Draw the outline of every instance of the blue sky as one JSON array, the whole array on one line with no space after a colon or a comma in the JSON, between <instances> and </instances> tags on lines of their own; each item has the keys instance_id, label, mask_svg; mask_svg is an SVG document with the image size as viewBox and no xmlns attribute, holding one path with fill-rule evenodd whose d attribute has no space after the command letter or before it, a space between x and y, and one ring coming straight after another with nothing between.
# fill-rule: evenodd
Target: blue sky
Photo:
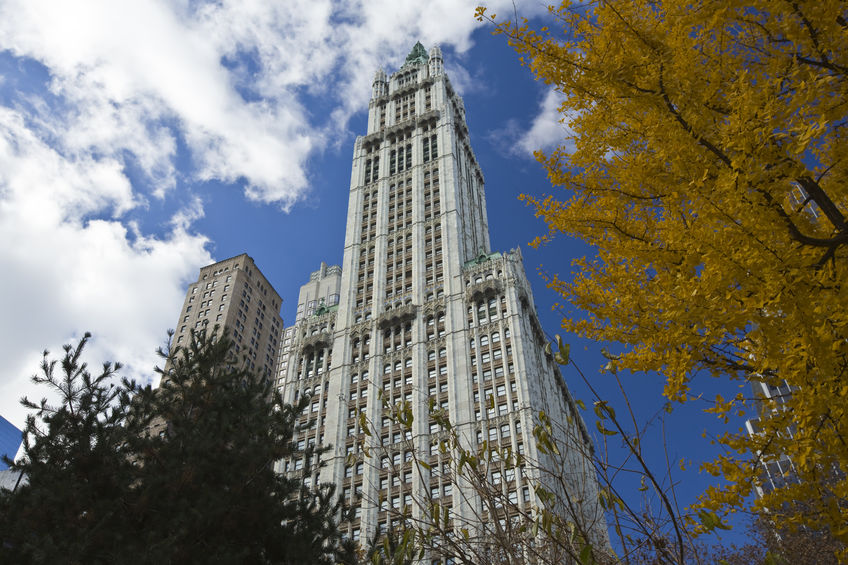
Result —
<instances>
[{"instance_id":1,"label":"blue sky","mask_svg":"<svg viewBox=\"0 0 848 565\"><path fill-rule=\"evenodd\" d=\"M449 77L464 97L473 147L485 174L492 245L497 251L521 246L543 324L551 335L558 332L558 318L550 309L556 299L535 272L539 266L567 273L572 259L590 251L578 242L561 239L538 251L525 245L545 228L516 198L522 192L541 196L551 190L531 151L561 142L569 130L556 120L557 94L531 77L505 42L473 18L475 2L374 0L339 3L321 0L215 2L43 2L10 0L0 3L0 232L4 243L0 250L0 310L5 314L0 329L0 413L20 427L25 414L16 401L22 394L41 395L27 383L46 347L54 352L86 331L94 332L89 358L94 366L105 358L123 361L126 375L147 380L168 328L174 325L187 286L202 265L247 251L284 298L282 316L292 322L298 288L322 262L341 262L353 141L364 130L371 79L379 65L394 72L416 41L442 47ZM669 425L670 458L699 461L710 453L700 431L720 429L698 409L676 411ZM661 383L656 376L625 376L641 420L661 409ZM614 392L613 381L597 372L603 361L598 346L570 338L577 361L602 390ZM706 484L694 469L674 476L683 483L683 505ZM544 6L534 2L517 2L518 15L543 19ZM573 374L566 376L577 397L592 400ZM490 2L494 12L512 13L512 2ZM656 419L649 432L660 430Z\"/></svg>"}]
</instances>

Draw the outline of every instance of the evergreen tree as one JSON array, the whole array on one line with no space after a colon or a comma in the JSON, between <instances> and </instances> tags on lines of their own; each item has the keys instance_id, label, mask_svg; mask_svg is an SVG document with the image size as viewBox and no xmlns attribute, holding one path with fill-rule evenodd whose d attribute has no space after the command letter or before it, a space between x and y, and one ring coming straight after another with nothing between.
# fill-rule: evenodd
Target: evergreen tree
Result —
<instances>
[{"instance_id":1,"label":"evergreen tree","mask_svg":"<svg viewBox=\"0 0 848 565\"><path fill-rule=\"evenodd\" d=\"M23 471L28 481L12 493L0 492L0 563L102 563L119 561L120 545L126 542L127 529L124 518L127 514L134 471L126 440L129 434L141 432L127 420L134 383L124 381L117 384L115 373L121 365L107 363L100 374L93 377L80 357L90 335L86 334L75 348L66 344L60 367L44 351L41 373L32 377L34 383L47 386L57 402L53 404L45 397L37 404L24 397L21 404L35 411L27 417L24 433L24 460L16 464L10 462L10 468Z\"/></svg>"},{"instance_id":2,"label":"evergreen tree","mask_svg":"<svg viewBox=\"0 0 848 565\"><path fill-rule=\"evenodd\" d=\"M44 361L43 375L35 379L63 395L61 406L26 404L38 411L27 422L24 461L16 466L29 476L29 484L1 498L2 562L139 563L332 563L349 558L336 525L342 511L332 485L312 485L305 481L314 471L322 449L311 447L298 451L292 441L296 418L303 406L284 405L269 380L253 374L234 355L228 341L199 332L187 347L176 347L167 354L160 387L154 390L128 381L115 382L116 366L106 365L102 374L92 378L79 358L88 336L75 348L66 347L62 378L54 376L55 362ZM304 458L304 470L295 477L274 473L274 461L291 456Z\"/></svg>"},{"instance_id":3,"label":"evergreen tree","mask_svg":"<svg viewBox=\"0 0 848 565\"><path fill-rule=\"evenodd\" d=\"M139 395L137 412L154 421L155 434L148 434L139 441L140 482L136 526L150 563L335 563L334 551L341 541L335 521L340 511L332 485L305 486L320 451L312 446L298 452L292 441L296 418L305 405L284 405L269 380L252 373L233 354L228 340L217 340L199 332L187 348L176 347L167 358L160 389ZM305 460L303 473L292 478L274 473L273 462L294 455Z\"/></svg>"}]
</instances>

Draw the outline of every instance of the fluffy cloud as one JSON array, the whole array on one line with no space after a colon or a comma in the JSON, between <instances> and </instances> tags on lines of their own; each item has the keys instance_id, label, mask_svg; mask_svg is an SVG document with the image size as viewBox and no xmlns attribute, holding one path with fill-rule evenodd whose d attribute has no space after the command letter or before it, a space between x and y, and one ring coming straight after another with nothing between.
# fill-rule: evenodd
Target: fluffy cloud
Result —
<instances>
[{"instance_id":1,"label":"fluffy cloud","mask_svg":"<svg viewBox=\"0 0 848 565\"><path fill-rule=\"evenodd\" d=\"M329 144L328 136L344 126L348 117L366 105L372 73L380 65L397 66L416 38L429 45L450 45L460 53L471 46L471 34L478 25L472 16L476 2L437 0L433 2L294 0L282 3L253 0L233 2L168 2L152 0L125 3L96 0L69 3L32 0L8 0L0 9L0 44L18 57L38 60L50 71L52 93L61 98L61 107L48 104L43 126L57 135L53 139L67 148L115 155L128 151L153 181L159 194L174 186L174 153L177 140L187 142L199 179L246 180L248 197L288 207L302 197L307 188L309 154ZM326 98L335 106L329 115L311 115L303 102L303 93ZM539 11L541 7L529 4L527 16Z\"/></svg>"},{"instance_id":2,"label":"fluffy cloud","mask_svg":"<svg viewBox=\"0 0 848 565\"><path fill-rule=\"evenodd\" d=\"M564 121L559 111L562 101L562 95L554 90L549 90L542 101L538 112L529 129L520 134L514 145L516 152L532 156L534 151L539 150L547 151L563 144L573 152L575 142L571 139L575 134L568 124L569 119Z\"/></svg>"},{"instance_id":3,"label":"fluffy cloud","mask_svg":"<svg viewBox=\"0 0 848 565\"><path fill-rule=\"evenodd\" d=\"M567 152L572 153L575 149L574 139L576 135L570 124L576 114L568 113L564 119L559 110L563 99L561 94L552 89L547 91L540 103L533 118L528 126L521 124L517 119L511 118L504 123L503 127L492 130L486 135L489 140L503 155L534 159L534 152L539 150L548 152L557 147L563 146Z\"/></svg>"},{"instance_id":4,"label":"fluffy cloud","mask_svg":"<svg viewBox=\"0 0 848 565\"><path fill-rule=\"evenodd\" d=\"M174 218L170 231L165 238L146 237L118 219L135 204L130 184L122 172L122 165L114 159L85 156L69 158L57 152L27 128L23 116L7 108L0 108L0 241L0 260L5 274L0 279L0 308L5 322L0 325L0 358L4 359L0 387L0 410L7 419L20 426L24 414L17 402L37 366L41 348L48 344L56 349L80 330L91 329L100 332L89 351L91 359L120 359L129 365L129 374L139 376L141 368L149 369L155 361L154 345L163 341L162 329L172 323L183 296L182 286L200 265L210 262L205 237L187 232L188 222L200 212L196 207L179 212ZM97 212L106 217L93 218Z\"/></svg>"}]
</instances>

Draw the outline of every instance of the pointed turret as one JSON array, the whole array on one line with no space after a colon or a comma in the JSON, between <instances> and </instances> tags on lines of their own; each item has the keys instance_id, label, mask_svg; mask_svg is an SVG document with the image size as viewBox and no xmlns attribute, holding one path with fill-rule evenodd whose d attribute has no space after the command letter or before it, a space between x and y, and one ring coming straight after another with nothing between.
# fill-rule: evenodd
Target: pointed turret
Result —
<instances>
[{"instance_id":1,"label":"pointed turret","mask_svg":"<svg viewBox=\"0 0 848 565\"><path fill-rule=\"evenodd\" d=\"M439 76L444 73L442 54L440 49L437 45L430 49L429 56L429 73L431 77Z\"/></svg>"},{"instance_id":2,"label":"pointed turret","mask_svg":"<svg viewBox=\"0 0 848 565\"><path fill-rule=\"evenodd\" d=\"M388 85L386 73L382 67L376 71L372 86L372 98L378 98L387 95L388 91Z\"/></svg>"}]
</instances>

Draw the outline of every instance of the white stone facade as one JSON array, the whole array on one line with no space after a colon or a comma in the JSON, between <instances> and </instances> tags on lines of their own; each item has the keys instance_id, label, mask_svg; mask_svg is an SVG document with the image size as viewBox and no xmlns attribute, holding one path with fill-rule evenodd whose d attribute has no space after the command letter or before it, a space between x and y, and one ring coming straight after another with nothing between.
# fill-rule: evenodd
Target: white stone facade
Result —
<instances>
[{"instance_id":1,"label":"white stone facade","mask_svg":"<svg viewBox=\"0 0 848 565\"><path fill-rule=\"evenodd\" d=\"M313 400L302 420L313 424L300 440L334 446L320 471L308 479L333 482L358 510L348 532L354 539L365 540L391 525L393 515L405 506L420 513L420 500L438 498L460 522L480 515L473 494L454 489L438 472L427 472L407 461L414 454L438 467L439 456L432 447L441 435L431 421L431 406L444 408L463 439L472 447L484 440L540 460L532 432L536 416L542 409L570 436L561 445L577 440L580 448L566 455L573 482L604 539L606 535L598 507L594 471L579 452L591 450L591 441L554 361L544 350L547 341L539 323L519 250L495 254L490 249L483 176L470 146L464 106L444 73L441 52L435 47L427 54L418 44L400 70L389 76L378 70L372 90L367 134L355 141L338 305L302 318L285 330L278 385L289 403L308 393ZM412 404L413 430L409 435L384 418L383 398L393 404L405 400ZM504 493L530 505L537 473L503 480ZM303 462L280 462L280 471L302 469ZM372 429L369 436L360 428L362 411Z\"/></svg>"}]
</instances>

